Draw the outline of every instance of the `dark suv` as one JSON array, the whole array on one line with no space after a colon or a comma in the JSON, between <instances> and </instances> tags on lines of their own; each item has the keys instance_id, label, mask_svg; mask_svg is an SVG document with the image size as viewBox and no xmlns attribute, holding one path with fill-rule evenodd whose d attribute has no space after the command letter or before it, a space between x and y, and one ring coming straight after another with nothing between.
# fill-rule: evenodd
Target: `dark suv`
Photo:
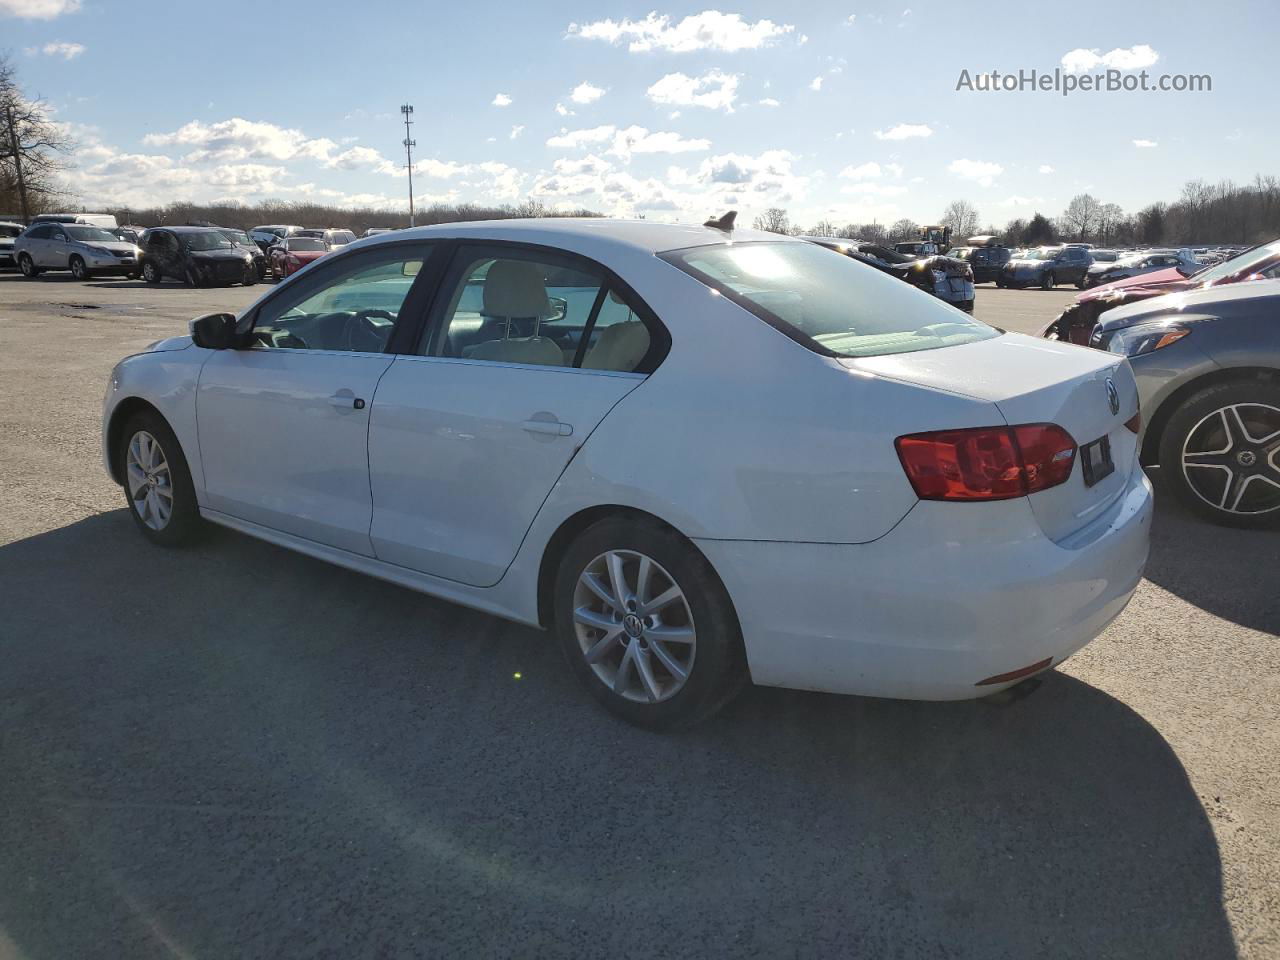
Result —
<instances>
[{"instance_id":1,"label":"dark suv","mask_svg":"<svg viewBox=\"0 0 1280 960\"><path fill-rule=\"evenodd\" d=\"M1079 288L1083 288L1092 259L1085 247L1068 245L1059 247L1042 247L1029 250L1021 258L1009 260L1002 268L996 279L997 286L1005 287L1039 286L1044 289L1052 289L1060 283L1073 283Z\"/></svg>"},{"instance_id":2,"label":"dark suv","mask_svg":"<svg viewBox=\"0 0 1280 960\"><path fill-rule=\"evenodd\" d=\"M998 282L1000 273L1004 266L1011 258L1011 250L1006 246L1000 245L966 246L951 249L946 256L966 261L972 269L974 283L991 282Z\"/></svg>"},{"instance_id":3,"label":"dark suv","mask_svg":"<svg viewBox=\"0 0 1280 960\"><path fill-rule=\"evenodd\" d=\"M173 227L151 228L144 233L140 245L142 249L141 274L148 283L158 284L166 277L182 280L191 286L239 283L250 286L258 281L258 273L253 252L235 244L221 231L214 227Z\"/></svg>"}]
</instances>

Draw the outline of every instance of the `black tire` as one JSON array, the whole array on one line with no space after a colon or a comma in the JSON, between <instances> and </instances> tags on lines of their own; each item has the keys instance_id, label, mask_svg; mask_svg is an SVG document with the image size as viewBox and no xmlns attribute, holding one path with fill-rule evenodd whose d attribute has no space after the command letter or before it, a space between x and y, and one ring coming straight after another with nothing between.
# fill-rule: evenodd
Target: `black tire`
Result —
<instances>
[{"instance_id":1,"label":"black tire","mask_svg":"<svg viewBox=\"0 0 1280 960\"><path fill-rule=\"evenodd\" d=\"M160 546L173 547L184 545L195 539L204 523L199 514L190 471L179 442L164 418L154 411L146 409L131 416L122 430L117 451L118 462L124 474L123 488L128 509L138 528L148 540ZM167 467L167 482L159 485L167 487L171 494L172 507L166 523L159 530L149 526L138 504L145 503L145 498L136 499L130 492L131 487L128 466L130 445L140 432L148 433L159 444Z\"/></svg>"},{"instance_id":2,"label":"black tire","mask_svg":"<svg viewBox=\"0 0 1280 960\"><path fill-rule=\"evenodd\" d=\"M132 281L137 281L141 276L140 272L133 271L135 272L129 272L124 275L125 279Z\"/></svg>"},{"instance_id":3,"label":"black tire","mask_svg":"<svg viewBox=\"0 0 1280 960\"><path fill-rule=\"evenodd\" d=\"M258 281L258 273L255 265L251 264L246 266L242 275L241 286L250 286L255 285Z\"/></svg>"},{"instance_id":4,"label":"black tire","mask_svg":"<svg viewBox=\"0 0 1280 960\"><path fill-rule=\"evenodd\" d=\"M1086 278L1083 276L1076 281L1076 288L1082 290L1086 288Z\"/></svg>"},{"instance_id":5,"label":"black tire","mask_svg":"<svg viewBox=\"0 0 1280 960\"><path fill-rule=\"evenodd\" d=\"M1056 277L1052 271L1048 271L1042 275L1041 284L1042 289L1047 290L1051 290L1055 288L1056 284Z\"/></svg>"},{"instance_id":6,"label":"black tire","mask_svg":"<svg viewBox=\"0 0 1280 960\"><path fill-rule=\"evenodd\" d=\"M1196 392L1177 408L1167 422L1159 439L1159 461L1165 482L1191 511L1210 521L1227 527L1266 528L1280 525L1280 491L1263 481L1280 482L1280 438L1261 445L1248 442L1251 436L1266 436L1273 428L1280 429L1280 381L1274 378L1237 381L1211 386ZM1184 468L1183 453L1188 446L1192 451L1225 450L1224 454L1197 459L1220 461L1227 468L1207 466ZM1231 407L1243 407L1241 414L1248 436L1227 435L1224 414L1231 417ZM1236 510L1224 505L1230 501L1237 505Z\"/></svg>"},{"instance_id":7,"label":"black tire","mask_svg":"<svg viewBox=\"0 0 1280 960\"><path fill-rule=\"evenodd\" d=\"M69 260L68 265L74 279L78 281L85 281L91 278L91 273L88 269L83 259L77 255L73 255Z\"/></svg>"},{"instance_id":8,"label":"black tire","mask_svg":"<svg viewBox=\"0 0 1280 960\"><path fill-rule=\"evenodd\" d=\"M184 272L184 281L188 287L195 288L200 287L200 278L192 268L187 267Z\"/></svg>"},{"instance_id":9,"label":"black tire","mask_svg":"<svg viewBox=\"0 0 1280 960\"><path fill-rule=\"evenodd\" d=\"M623 517L603 519L580 533L561 559L554 586L554 630L571 668L595 698L611 712L630 723L653 730L670 730L688 727L710 716L736 695L748 679L739 623L726 590L707 560L684 537L656 523ZM688 677L681 686L665 668L658 670L675 689L670 695L655 702L640 702L616 693L586 660L575 622L575 597L580 577L594 561L611 551L635 552L651 559L671 582L682 590L696 635ZM648 652L647 640L621 631L611 653L601 660L602 669L609 669L607 658L623 659L630 643ZM646 662L660 668L660 658L645 652ZM603 638L603 631L593 630L592 639ZM664 648L671 652L678 644L669 641ZM639 674L632 668L631 675L639 681Z\"/></svg>"},{"instance_id":10,"label":"black tire","mask_svg":"<svg viewBox=\"0 0 1280 960\"><path fill-rule=\"evenodd\" d=\"M162 282L163 276L161 270L153 263L147 262L143 264L141 275L145 282L150 284L157 285Z\"/></svg>"},{"instance_id":11,"label":"black tire","mask_svg":"<svg viewBox=\"0 0 1280 960\"><path fill-rule=\"evenodd\" d=\"M19 255L18 260L18 267L23 276L29 279L33 279L39 276L42 271L42 269L35 266L33 261L29 254L25 253Z\"/></svg>"}]
</instances>

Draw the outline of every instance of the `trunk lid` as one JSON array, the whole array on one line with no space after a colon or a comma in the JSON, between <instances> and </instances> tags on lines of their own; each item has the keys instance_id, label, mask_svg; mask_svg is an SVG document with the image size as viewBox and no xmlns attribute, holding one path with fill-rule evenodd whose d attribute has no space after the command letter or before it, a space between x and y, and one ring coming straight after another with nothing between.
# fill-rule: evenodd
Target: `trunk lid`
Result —
<instances>
[{"instance_id":1,"label":"trunk lid","mask_svg":"<svg viewBox=\"0 0 1280 960\"><path fill-rule=\"evenodd\" d=\"M1062 540L1090 522L1121 496L1137 463L1137 435L1124 425L1138 410L1137 384L1125 358L1102 351L1015 334L1008 334L985 341L911 353L841 360L848 368L992 402L1009 425L1053 422L1069 432L1080 448L1104 437L1109 441L1114 472L1091 485L1085 485L1082 451L1078 450L1070 478L1064 483L1028 497L1041 529L1053 540ZM1114 386L1118 409L1112 410L1108 380Z\"/></svg>"}]
</instances>

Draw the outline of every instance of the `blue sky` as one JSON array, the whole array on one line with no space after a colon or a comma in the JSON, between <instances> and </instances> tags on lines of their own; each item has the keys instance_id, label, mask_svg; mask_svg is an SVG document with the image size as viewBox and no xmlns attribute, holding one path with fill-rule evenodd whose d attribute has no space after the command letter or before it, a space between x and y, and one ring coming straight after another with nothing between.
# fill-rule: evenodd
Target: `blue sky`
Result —
<instances>
[{"instance_id":1,"label":"blue sky","mask_svg":"<svg viewBox=\"0 0 1280 960\"><path fill-rule=\"evenodd\" d=\"M1130 209L1173 197L1190 178L1247 180L1274 171L1280 136L1268 100L1274 31L1249 28L1275 20L1272 2L1236 2L1227 21L1204 2L1088 5L922 3L645 3L417 4L379 0L286 4L128 0L0 0L0 48L10 52L29 91L44 96L81 144L67 186L88 205L270 197L404 208L406 195L398 106L415 104L415 191L421 201L517 202L531 195L549 204L664 219L692 219L735 206L746 219L768 206L784 206L799 223L936 218L950 200L965 199L997 225L1037 209L1054 216L1081 190ZM1052 70L1065 60L1079 75L1106 69L1212 75L1212 93L956 92L960 72Z\"/></svg>"}]
</instances>

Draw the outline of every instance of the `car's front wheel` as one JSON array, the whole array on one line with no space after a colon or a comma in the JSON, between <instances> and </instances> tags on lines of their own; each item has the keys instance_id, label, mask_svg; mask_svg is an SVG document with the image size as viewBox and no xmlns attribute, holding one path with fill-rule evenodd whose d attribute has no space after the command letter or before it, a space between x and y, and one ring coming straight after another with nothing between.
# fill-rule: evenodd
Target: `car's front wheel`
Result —
<instances>
[{"instance_id":1,"label":"car's front wheel","mask_svg":"<svg viewBox=\"0 0 1280 960\"><path fill-rule=\"evenodd\" d=\"M201 523L189 469L178 441L168 424L158 413L148 411L135 414L126 424L120 438L119 463L123 464L125 494L129 512L145 537L161 546L178 546L192 539Z\"/></svg>"},{"instance_id":2,"label":"car's front wheel","mask_svg":"<svg viewBox=\"0 0 1280 960\"><path fill-rule=\"evenodd\" d=\"M20 271L25 278L36 278L42 272L40 268L36 267L33 260L29 254L24 253L19 255L18 260L18 264Z\"/></svg>"},{"instance_id":3,"label":"car's front wheel","mask_svg":"<svg viewBox=\"0 0 1280 960\"><path fill-rule=\"evenodd\" d=\"M150 284L159 284L162 279L162 274L158 267L152 262L147 262L143 264L142 273L142 277L144 281Z\"/></svg>"},{"instance_id":4,"label":"car's front wheel","mask_svg":"<svg viewBox=\"0 0 1280 960\"><path fill-rule=\"evenodd\" d=\"M1197 392L1179 406L1168 421L1160 438L1160 470L1181 500L1196 513L1219 524L1237 527L1266 527L1280 524L1280 384L1271 379L1214 385Z\"/></svg>"},{"instance_id":5,"label":"car's front wheel","mask_svg":"<svg viewBox=\"0 0 1280 960\"><path fill-rule=\"evenodd\" d=\"M69 265L73 278L79 281L84 281L90 278L90 273L83 259L78 256L72 256L69 261Z\"/></svg>"},{"instance_id":6,"label":"car's front wheel","mask_svg":"<svg viewBox=\"0 0 1280 960\"><path fill-rule=\"evenodd\" d=\"M739 625L727 592L704 557L684 537L651 521L612 517L596 523L580 534L562 557L554 589L555 630L570 665L592 694L610 711L635 725L661 730L686 727L714 713L742 687L747 675Z\"/></svg>"},{"instance_id":7,"label":"car's front wheel","mask_svg":"<svg viewBox=\"0 0 1280 960\"><path fill-rule=\"evenodd\" d=\"M1052 271L1047 271L1042 277L1041 283L1042 289L1051 290L1056 286L1056 277Z\"/></svg>"}]
</instances>

